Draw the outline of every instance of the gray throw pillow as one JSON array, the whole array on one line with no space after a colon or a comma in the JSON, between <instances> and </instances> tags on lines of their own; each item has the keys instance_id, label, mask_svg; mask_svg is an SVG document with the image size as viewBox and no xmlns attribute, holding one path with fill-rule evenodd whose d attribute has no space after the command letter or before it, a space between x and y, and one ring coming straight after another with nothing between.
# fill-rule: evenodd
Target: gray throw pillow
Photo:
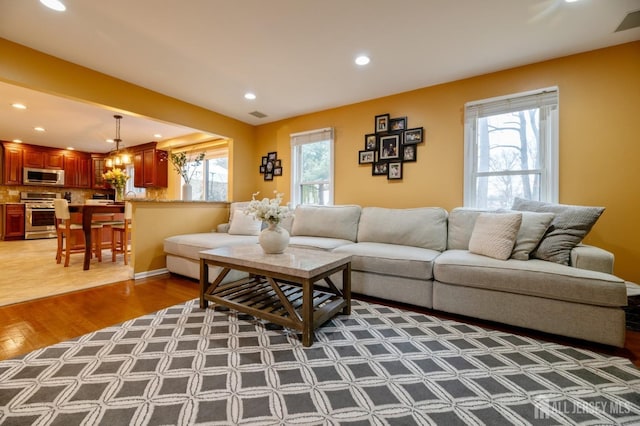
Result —
<instances>
[{"instance_id":1,"label":"gray throw pillow","mask_svg":"<svg viewBox=\"0 0 640 426\"><path fill-rule=\"evenodd\" d=\"M526 211L522 211L522 222L516 238L515 246L511 255L511 259L524 260L529 260L531 254L536 248L544 236L555 215L552 213L542 213ZM498 210L503 213L513 212L512 210Z\"/></svg>"},{"instance_id":2,"label":"gray throw pillow","mask_svg":"<svg viewBox=\"0 0 640 426\"><path fill-rule=\"evenodd\" d=\"M516 198L513 205L512 210L521 211L548 212L554 213L554 217L546 233L535 251L531 253L531 257L565 265L569 265L570 261L571 250L584 239L605 209L604 207L580 206L548 203Z\"/></svg>"}]
</instances>

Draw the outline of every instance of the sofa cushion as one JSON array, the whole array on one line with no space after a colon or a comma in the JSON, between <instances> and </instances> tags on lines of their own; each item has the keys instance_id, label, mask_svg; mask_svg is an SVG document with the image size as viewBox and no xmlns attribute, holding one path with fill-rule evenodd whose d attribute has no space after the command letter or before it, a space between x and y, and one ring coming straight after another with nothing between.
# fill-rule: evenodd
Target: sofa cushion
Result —
<instances>
[{"instance_id":1,"label":"sofa cushion","mask_svg":"<svg viewBox=\"0 0 640 426\"><path fill-rule=\"evenodd\" d=\"M254 214L246 214L242 212L236 212L234 217L229 226L228 233L232 235L259 235L262 225L262 221L256 220Z\"/></svg>"},{"instance_id":2,"label":"sofa cushion","mask_svg":"<svg viewBox=\"0 0 640 426\"><path fill-rule=\"evenodd\" d=\"M330 251L338 247L349 244L353 244L353 242L349 240L342 239L321 237L305 236L290 236L289 246L293 247L314 249L318 249Z\"/></svg>"},{"instance_id":3,"label":"sofa cushion","mask_svg":"<svg viewBox=\"0 0 640 426\"><path fill-rule=\"evenodd\" d=\"M479 215L486 212L486 210L474 209L462 207L457 207L450 211L448 217L448 226L447 249L456 249L467 250L468 248L470 238L474 228L476 218Z\"/></svg>"},{"instance_id":4,"label":"sofa cushion","mask_svg":"<svg viewBox=\"0 0 640 426\"><path fill-rule=\"evenodd\" d=\"M515 246L510 258L521 260L528 260L531 254L539 244L555 215L551 213L522 211L522 222L516 238ZM501 210L501 212L514 212L511 210Z\"/></svg>"},{"instance_id":5,"label":"sofa cushion","mask_svg":"<svg viewBox=\"0 0 640 426\"><path fill-rule=\"evenodd\" d=\"M541 242L532 254L531 257L565 265L569 265L570 261L571 250L580 243L591 229L604 210L604 207L577 206L573 205L555 204L515 198L512 209L519 211L550 212L556 214Z\"/></svg>"},{"instance_id":6,"label":"sofa cushion","mask_svg":"<svg viewBox=\"0 0 640 426\"><path fill-rule=\"evenodd\" d=\"M393 244L418 247L441 251L446 250L447 228L447 211L441 208L435 207L404 209L396 209L373 207L364 207L362 211L359 222L357 238L357 242L371 242Z\"/></svg>"},{"instance_id":7,"label":"sofa cushion","mask_svg":"<svg viewBox=\"0 0 640 426\"><path fill-rule=\"evenodd\" d=\"M414 279L431 280L433 276L433 264L440 251L410 246L370 242L359 242L340 246L332 251L339 253L352 255L352 270Z\"/></svg>"},{"instance_id":8,"label":"sofa cushion","mask_svg":"<svg viewBox=\"0 0 640 426\"><path fill-rule=\"evenodd\" d=\"M594 271L580 269L551 262L535 259L524 261L512 259L503 261L471 253L465 250L448 250L435 259L434 270L434 279L443 283L500 291L602 306L623 306L627 305L626 289L624 281L612 275Z\"/></svg>"},{"instance_id":9,"label":"sofa cushion","mask_svg":"<svg viewBox=\"0 0 640 426\"><path fill-rule=\"evenodd\" d=\"M474 227L469 243L469 251L478 254L498 259L505 260L511 256L522 220L522 213L481 213L476 219Z\"/></svg>"},{"instance_id":10,"label":"sofa cushion","mask_svg":"<svg viewBox=\"0 0 640 426\"><path fill-rule=\"evenodd\" d=\"M178 235L165 238L164 243L164 252L193 259L199 259L199 251L228 246L246 244L256 244L258 241L258 236L231 235L224 233L211 232L209 233L202 233Z\"/></svg>"},{"instance_id":11,"label":"sofa cushion","mask_svg":"<svg viewBox=\"0 0 640 426\"><path fill-rule=\"evenodd\" d=\"M355 205L325 206L316 206L302 205L295 208L295 218L293 222L291 236L310 236L343 239L355 242L357 234L359 220L362 207Z\"/></svg>"}]
</instances>

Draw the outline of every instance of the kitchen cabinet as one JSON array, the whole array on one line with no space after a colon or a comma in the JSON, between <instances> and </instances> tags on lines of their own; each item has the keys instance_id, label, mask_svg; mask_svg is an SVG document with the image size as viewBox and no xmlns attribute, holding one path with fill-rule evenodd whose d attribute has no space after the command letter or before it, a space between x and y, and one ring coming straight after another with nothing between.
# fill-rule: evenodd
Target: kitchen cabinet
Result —
<instances>
[{"instance_id":1,"label":"kitchen cabinet","mask_svg":"<svg viewBox=\"0 0 640 426\"><path fill-rule=\"evenodd\" d=\"M133 158L134 170L134 187L167 187L168 181L168 152L156 149L156 142L152 142L147 144L132 147L134 154Z\"/></svg>"},{"instance_id":2,"label":"kitchen cabinet","mask_svg":"<svg viewBox=\"0 0 640 426\"><path fill-rule=\"evenodd\" d=\"M61 150L51 149L29 146L28 148L24 148L23 162L23 166L42 169L62 170L64 167L64 151Z\"/></svg>"},{"instance_id":3,"label":"kitchen cabinet","mask_svg":"<svg viewBox=\"0 0 640 426\"><path fill-rule=\"evenodd\" d=\"M91 169L92 161L90 155L88 154L77 152L68 152L64 157L65 183L65 187L86 188L90 188L92 175Z\"/></svg>"},{"instance_id":4,"label":"kitchen cabinet","mask_svg":"<svg viewBox=\"0 0 640 426\"><path fill-rule=\"evenodd\" d=\"M106 172L106 155L102 154L91 154L91 188L96 189L105 189L107 186L102 174Z\"/></svg>"},{"instance_id":5,"label":"kitchen cabinet","mask_svg":"<svg viewBox=\"0 0 640 426\"><path fill-rule=\"evenodd\" d=\"M3 236L4 240L24 239L25 231L25 211L24 204L13 204L9 203L4 205L3 224L4 222L3 231L4 229Z\"/></svg>"},{"instance_id":6,"label":"kitchen cabinet","mask_svg":"<svg viewBox=\"0 0 640 426\"><path fill-rule=\"evenodd\" d=\"M3 142L2 147L2 151L3 183L6 185L22 185L23 154L23 147L19 144L7 142Z\"/></svg>"}]
</instances>

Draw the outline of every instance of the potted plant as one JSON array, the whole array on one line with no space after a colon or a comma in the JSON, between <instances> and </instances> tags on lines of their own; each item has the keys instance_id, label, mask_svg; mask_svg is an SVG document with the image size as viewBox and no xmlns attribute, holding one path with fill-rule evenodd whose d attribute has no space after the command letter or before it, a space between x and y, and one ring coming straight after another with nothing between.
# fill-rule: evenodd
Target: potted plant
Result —
<instances>
[{"instance_id":1,"label":"potted plant","mask_svg":"<svg viewBox=\"0 0 640 426\"><path fill-rule=\"evenodd\" d=\"M192 188L190 182L193 175L202 162L205 156L204 151L195 156L187 155L185 151L177 153L170 153L170 161L174 168L182 178L184 182L182 189L182 200L191 200L191 196Z\"/></svg>"}]
</instances>

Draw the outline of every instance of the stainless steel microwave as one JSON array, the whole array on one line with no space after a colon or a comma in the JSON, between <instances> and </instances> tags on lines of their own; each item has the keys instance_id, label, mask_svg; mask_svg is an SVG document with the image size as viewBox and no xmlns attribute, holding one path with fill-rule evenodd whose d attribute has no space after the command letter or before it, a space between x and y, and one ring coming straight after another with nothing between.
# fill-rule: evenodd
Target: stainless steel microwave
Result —
<instances>
[{"instance_id":1,"label":"stainless steel microwave","mask_svg":"<svg viewBox=\"0 0 640 426\"><path fill-rule=\"evenodd\" d=\"M64 186L64 182L65 178L64 174L64 170L42 169L24 167L23 170L23 185L36 185L59 186Z\"/></svg>"}]
</instances>

